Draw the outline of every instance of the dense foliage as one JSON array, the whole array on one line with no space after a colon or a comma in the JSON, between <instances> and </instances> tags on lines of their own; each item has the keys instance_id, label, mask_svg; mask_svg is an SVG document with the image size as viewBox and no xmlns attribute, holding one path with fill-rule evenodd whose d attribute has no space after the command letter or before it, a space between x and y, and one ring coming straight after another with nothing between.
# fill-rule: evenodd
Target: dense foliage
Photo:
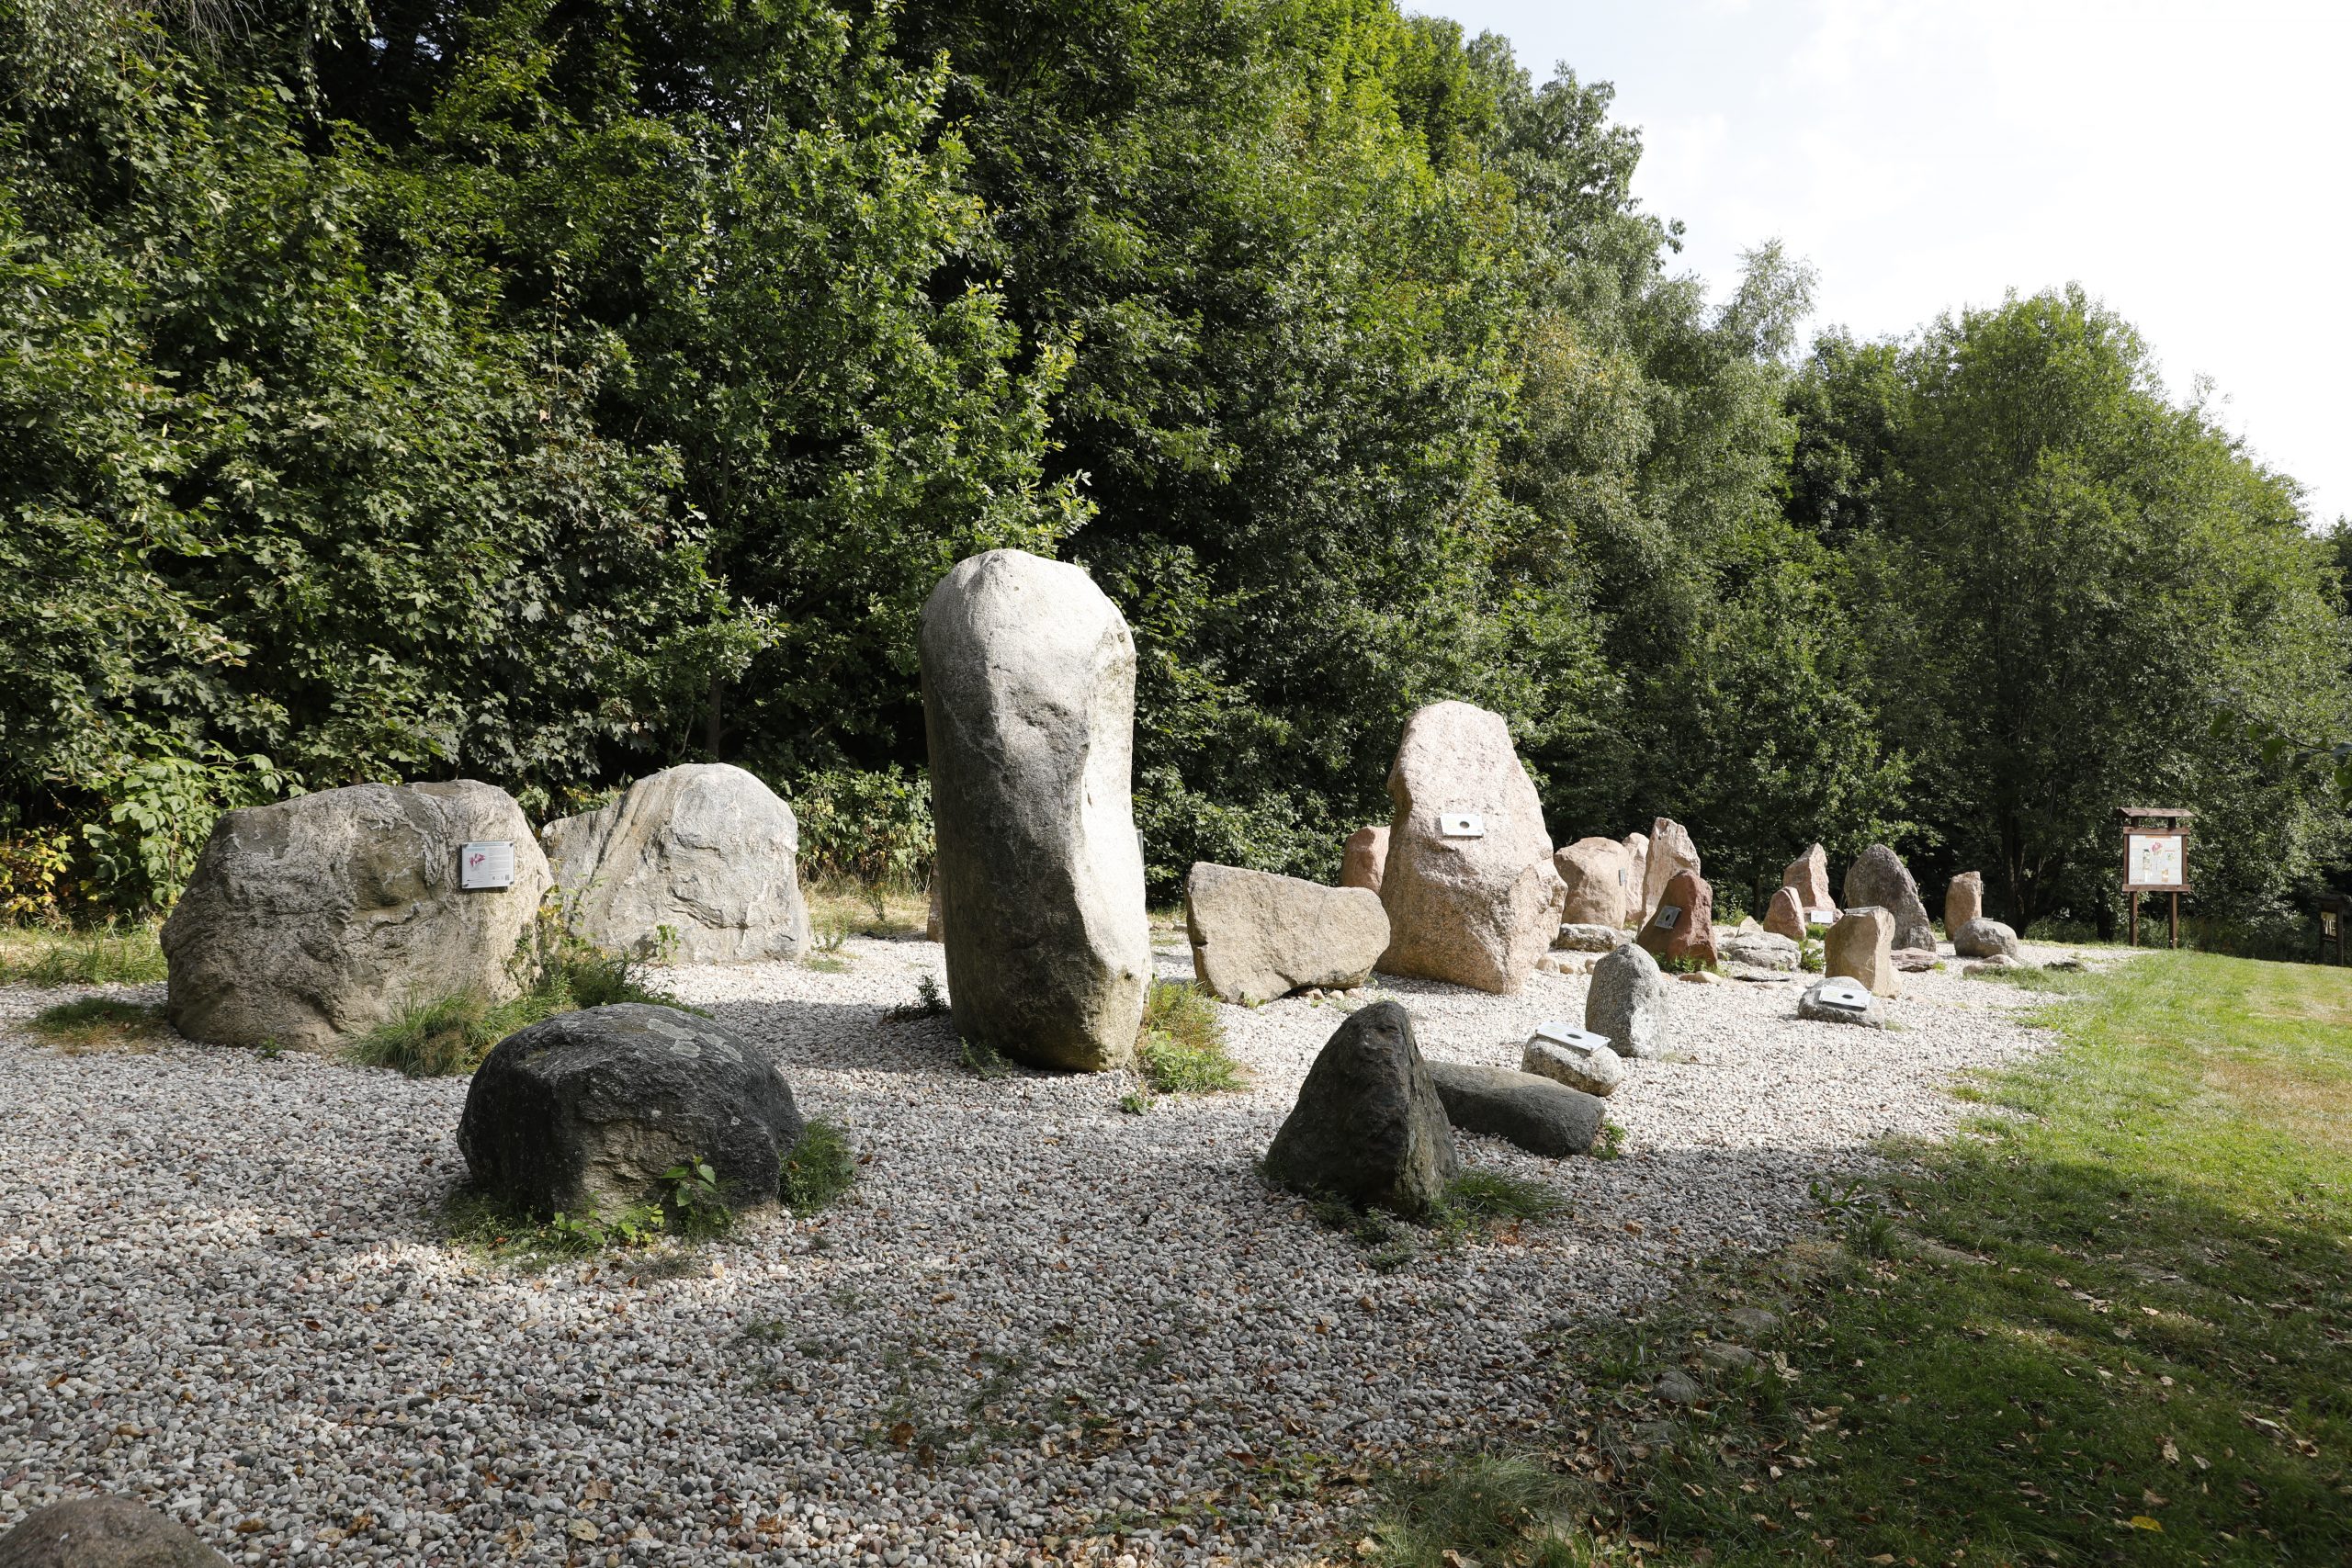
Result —
<instances>
[{"instance_id":1,"label":"dense foliage","mask_svg":"<svg viewBox=\"0 0 2352 1568\"><path fill-rule=\"evenodd\" d=\"M2309 536L2295 490L2154 384L2130 329L2076 293L2021 299L1883 344L1828 334L1799 362L1808 276L1770 246L1721 301L1674 267L1679 233L1629 195L1640 145L1599 84L1530 77L1499 43L1375 0L319 0L257 12L196 0L0 0L0 899L19 914L168 903L215 812L253 799L366 778L483 776L552 813L668 761L723 756L792 789L833 870L920 873L923 821L911 632L929 585L960 555L1007 544L1082 560L1128 613L1141 651L1137 807L1157 887L1202 857L1328 875L1346 831L1384 813L1387 755L1413 705L1458 695L1509 714L1562 839L1681 818L1735 908L1815 837L1839 857L1887 837L1935 871L1979 862L2015 916L2112 917L2109 809L2130 795L2199 808L2207 907L2272 927L2345 842L2312 757L2248 739L2346 732L2342 547Z\"/></svg>"}]
</instances>

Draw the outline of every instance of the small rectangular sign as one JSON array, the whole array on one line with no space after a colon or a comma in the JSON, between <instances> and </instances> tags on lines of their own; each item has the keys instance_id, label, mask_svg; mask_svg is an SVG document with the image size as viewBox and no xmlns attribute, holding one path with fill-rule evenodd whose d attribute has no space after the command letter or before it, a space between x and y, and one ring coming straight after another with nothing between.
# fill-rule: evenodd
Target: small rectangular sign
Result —
<instances>
[{"instance_id":1,"label":"small rectangular sign","mask_svg":"<svg viewBox=\"0 0 2352 1568\"><path fill-rule=\"evenodd\" d=\"M2338 931L2338 915L2334 911L2321 911L2321 929L2323 936L2330 938L2336 937Z\"/></svg>"},{"instance_id":2,"label":"small rectangular sign","mask_svg":"<svg viewBox=\"0 0 2352 1568\"><path fill-rule=\"evenodd\" d=\"M1819 1003L1847 1010L1867 1011L1871 1004L1871 994L1851 978L1840 976L1825 979L1816 986L1814 995Z\"/></svg>"},{"instance_id":3,"label":"small rectangular sign","mask_svg":"<svg viewBox=\"0 0 2352 1568\"><path fill-rule=\"evenodd\" d=\"M1829 926L1835 924L1839 918L1839 912L1836 908L1817 908L1805 910L1805 919L1808 924Z\"/></svg>"},{"instance_id":4,"label":"small rectangular sign","mask_svg":"<svg viewBox=\"0 0 2352 1568\"><path fill-rule=\"evenodd\" d=\"M460 888L466 890L507 888L513 885L514 873L514 847L512 841L481 841L463 844L460 851Z\"/></svg>"},{"instance_id":5,"label":"small rectangular sign","mask_svg":"<svg viewBox=\"0 0 2352 1568\"><path fill-rule=\"evenodd\" d=\"M1547 1021L1538 1024L1532 1036L1535 1040L1547 1042L1589 1055L1610 1047L1610 1039L1564 1021Z\"/></svg>"},{"instance_id":6,"label":"small rectangular sign","mask_svg":"<svg viewBox=\"0 0 2352 1568\"><path fill-rule=\"evenodd\" d=\"M1678 923L1683 912L1679 907L1661 903L1650 922L1657 928L1662 930L1672 930Z\"/></svg>"},{"instance_id":7,"label":"small rectangular sign","mask_svg":"<svg viewBox=\"0 0 2352 1568\"><path fill-rule=\"evenodd\" d=\"M1440 814L1441 836L1447 838L1481 838L1485 832L1482 816L1475 813L1451 812Z\"/></svg>"}]
</instances>

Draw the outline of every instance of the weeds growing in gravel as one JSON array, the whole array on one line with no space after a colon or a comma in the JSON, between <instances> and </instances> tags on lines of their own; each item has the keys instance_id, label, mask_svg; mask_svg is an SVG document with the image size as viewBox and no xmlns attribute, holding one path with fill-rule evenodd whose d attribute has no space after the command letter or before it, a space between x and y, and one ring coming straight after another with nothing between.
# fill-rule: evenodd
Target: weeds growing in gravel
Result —
<instances>
[{"instance_id":1,"label":"weeds growing in gravel","mask_svg":"<svg viewBox=\"0 0 2352 1568\"><path fill-rule=\"evenodd\" d=\"M30 1028L69 1055L113 1047L141 1047L153 1041L164 1027L164 1009L154 1005L132 1003L107 998L87 998L43 1010L30 1021Z\"/></svg>"},{"instance_id":2,"label":"weeds growing in gravel","mask_svg":"<svg viewBox=\"0 0 2352 1568\"><path fill-rule=\"evenodd\" d=\"M1591 1157L1601 1160L1613 1160L1623 1156L1626 1138L1625 1130L1621 1124L1604 1119L1589 1152Z\"/></svg>"},{"instance_id":3,"label":"weeds growing in gravel","mask_svg":"<svg viewBox=\"0 0 2352 1568\"><path fill-rule=\"evenodd\" d=\"M1244 1084L1238 1067L1227 1052L1224 1032L1212 998L1193 983L1155 979L1148 990L1136 1045L1140 1073L1152 1090L1159 1094L1204 1093L1238 1089Z\"/></svg>"},{"instance_id":4,"label":"weeds growing in gravel","mask_svg":"<svg viewBox=\"0 0 2352 1568\"><path fill-rule=\"evenodd\" d=\"M1415 1223L1328 1194L1308 1199L1309 1213L1327 1228L1346 1234L1364 1253L1367 1266L1383 1274L1401 1269L1427 1252L1441 1250L1487 1236L1507 1226L1544 1223L1566 1212L1566 1203L1549 1184L1494 1171L1469 1171L1452 1180L1430 1213Z\"/></svg>"},{"instance_id":5,"label":"weeds growing in gravel","mask_svg":"<svg viewBox=\"0 0 2352 1568\"><path fill-rule=\"evenodd\" d=\"M1004 1078L1013 1072L1012 1065L992 1045L968 1038L959 1038L961 1061L967 1069L984 1080L993 1081Z\"/></svg>"},{"instance_id":6,"label":"weeds growing in gravel","mask_svg":"<svg viewBox=\"0 0 2352 1568\"><path fill-rule=\"evenodd\" d=\"M1579 1568L1588 1562L1575 1527L1589 1490L1533 1458L1502 1453L1476 1453L1441 1467L1394 1475L1384 1489L1384 1506L1370 1536L1382 1568L1451 1568L1465 1562L1529 1564L1532 1568Z\"/></svg>"},{"instance_id":7,"label":"weeds growing in gravel","mask_svg":"<svg viewBox=\"0 0 2352 1568\"><path fill-rule=\"evenodd\" d=\"M844 1132L835 1123L821 1117L808 1121L799 1140L782 1160L781 1192L784 1201L796 1216L805 1216L824 1210L847 1192L856 1180L858 1159Z\"/></svg>"},{"instance_id":8,"label":"weeds growing in gravel","mask_svg":"<svg viewBox=\"0 0 2352 1568\"><path fill-rule=\"evenodd\" d=\"M500 1263L539 1268L559 1260L616 1251L651 1251L671 1238L688 1243L717 1238L731 1230L737 1217L722 1199L712 1166L698 1157L675 1165L661 1176L661 1197L609 1213L592 1208L576 1213L560 1211L542 1220L517 1214L475 1189L460 1189L450 1195L444 1209L448 1238ZM656 1258L648 1271L676 1272Z\"/></svg>"},{"instance_id":9,"label":"weeds growing in gravel","mask_svg":"<svg viewBox=\"0 0 2352 1568\"><path fill-rule=\"evenodd\" d=\"M910 1022L947 1016L951 1010L950 1003L935 976L926 973L918 977L916 1001L890 1010L885 1016L887 1021Z\"/></svg>"},{"instance_id":10,"label":"weeds growing in gravel","mask_svg":"<svg viewBox=\"0 0 2352 1568\"><path fill-rule=\"evenodd\" d=\"M0 930L0 985L19 984L43 987L153 983L168 977L155 926L141 925L81 930L32 927Z\"/></svg>"}]
</instances>

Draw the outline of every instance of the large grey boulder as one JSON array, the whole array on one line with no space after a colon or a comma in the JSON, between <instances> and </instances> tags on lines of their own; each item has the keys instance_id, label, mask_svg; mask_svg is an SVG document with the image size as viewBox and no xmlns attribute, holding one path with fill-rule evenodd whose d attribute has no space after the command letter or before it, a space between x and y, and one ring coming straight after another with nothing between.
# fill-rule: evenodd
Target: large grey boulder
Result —
<instances>
[{"instance_id":1,"label":"large grey boulder","mask_svg":"<svg viewBox=\"0 0 2352 1568\"><path fill-rule=\"evenodd\" d=\"M1604 1120L1601 1100L1548 1077L1505 1068L1438 1062L1430 1064L1430 1074L1449 1120L1459 1130L1501 1138L1529 1152L1551 1158L1589 1153Z\"/></svg>"},{"instance_id":2,"label":"large grey boulder","mask_svg":"<svg viewBox=\"0 0 2352 1568\"><path fill-rule=\"evenodd\" d=\"M1187 878L1184 907L1195 975L1204 987L1225 1001L1255 1004L1308 987L1347 988L1364 984L1389 940L1389 922L1378 894L1363 887L1330 887L1292 877L1206 863L1195 863Z\"/></svg>"},{"instance_id":3,"label":"large grey boulder","mask_svg":"<svg viewBox=\"0 0 2352 1568\"><path fill-rule=\"evenodd\" d=\"M168 1010L173 1025L190 1039L223 1044L317 1049L390 1022L411 1005L469 991L504 1000L522 986L514 960L550 883L545 860L516 802L503 790L474 781L407 785L360 784L225 813L215 824L186 890L160 933L169 972ZM513 845L513 883L503 889L460 889L460 853L469 841Z\"/></svg>"},{"instance_id":4,"label":"large grey boulder","mask_svg":"<svg viewBox=\"0 0 2352 1568\"><path fill-rule=\"evenodd\" d=\"M2023 956L2021 945L2014 930L2002 922L1980 917L1964 922L1951 933L1955 954L1964 958L1988 958L1999 956L2020 961Z\"/></svg>"},{"instance_id":5,"label":"large grey boulder","mask_svg":"<svg viewBox=\"0 0 2352 1568\"><path fill-rule=\"evenodd\" d=\"M797 878L797 826L789 806L755 775L728 763L675 766L640 779L604 808L547 823L540 832L551 873L580 933L611 950L650 957L663 949L663 930L671 933L670 955L682 963L710 964L797 957L809 947L809 919Z\"/></svg>"},{"instance_id":6,"label":"large grey boulder","mask_svg":"<svg viewBox=\"0 0 2352 1568\"><path fill-rule=\"evenodd\" d=\"M1114 1068L1131 1061L1152 965L1142 858L1130 803L1136 646L1120 612L1080 568L1003 548L962 560L932 592L922 614L920 651L947 977L955 1026L962 1037L1035 1066L1090 1071Z\"/></svg>"},{"instance_id":7,"label":"large grey boulder","mask_svg":"<svg viewBox=\"0 0 2352 1568\"><path fill-rule=\"evenodd\" d=\"M659 1197L662 1173L688 1160L708 1162L729 1207L754 1207L776 1201L783 1159L805 1129L789 1086L769 1055L721 1024L666 1006L624 1003L560 1014L513 1034L494 1047L471 1079L459 1127L458 1145L478 1186L525 1215L615 1212Z\"/></svg>"},{"instance_id":8,"label":"large grey boulder","mask_svg":"<svg viewBox=\"0 0 2352 1568\"><path fill-rule=\"evenodd\" d=\"M1327 1194L1413 1216L1428 1213L1461 1168L1450 1122L1415 1040L1409 1016L1400 1004L1381 1001L1353 1012L1335 1032L1312 1065L1292 1111L1278 1131L1262 1165L1269 1179L1306 1195Z\"/></svg>"},{"instance_id":9,"label":"large grey boulder","mask_svg":"<svg viewBox=\"0 0 2352 1568\"><path fill-rule=\"evenodd\" d=\"M1588 987L1584 1028L1607 1038L1619 1055L1632 1058L1647 1058L1660 1055L1665 1047L1665 1025L1668 995L1668 984L1654 956L1639 946L1629 942L1601 958L1593 970Z\"/></svg>"},{"instance_id":10,"label":"large grey boulder","mask_svg":"<svg viewBox=\"0 0 2352 1568\"><path fill-rule=\"evenodd\" d=\"M1564 893L1538 798L1499 715L1461 702L1442 702L1420 707L1408 719L1386 784L1394 807L1389 853L1380 893L1391 923L1391 941L1379 969L1501 993L1518 991L1551 945Z\"/></svg>"},{"instance_id":11,"label":"large grey boulder","mask_svg":"<svg viewBox=\"0 0 2352 1568\"><path fill-rule=\"evenodd\" d=\"M0 1568L228 1568L228 1560L175 1521L125 1496L103 1496L70 1499L32 1512L0 1538Z\"/></svg>"},{"instance_id":12,"label":"large grey boulder","mask_svg":"<svg viewBox=\"0 0 2352 1568\"><path fill-rule=\"evenodd\" d=\"M1938 942L1913 875L1890 847L1882 844L1870 846L1848 869L1843 890L1846 908L1877 907L1887 910L1894 921L1891 945L1895 949L1917 948L1935 952Z\"/></svg>"}]
</instances>

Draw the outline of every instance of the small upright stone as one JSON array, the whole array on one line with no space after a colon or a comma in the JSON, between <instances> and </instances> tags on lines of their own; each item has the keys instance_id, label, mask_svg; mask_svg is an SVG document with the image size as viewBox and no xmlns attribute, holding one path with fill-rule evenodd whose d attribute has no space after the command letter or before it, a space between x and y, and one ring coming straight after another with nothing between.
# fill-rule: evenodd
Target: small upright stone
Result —
<instances>
[{"instance_id":1,"label":"small upright stone","mask_svg":"<svg viewBox=\"0 0 2352 1568\"><path fill-rule=\"evenodd\" d=\"M1387 824L1376 824L1359 829L1345 842L1340 886L1367 889L1376 894L1380 892L1384 877L1391 829Z\"/></svg>"},{"instance_id":2,"label":"small upright stone","mask_svg":"<svg viewBox=\"0 0 2352 1568\"><path fill-rule=\"evenodd\" d=\"M1880 844L1869 847L1848 870L1843 889L1848 908L1876 907L1887 910L1894 921L1893 947L1935 950L1938 942L1912 874L1890 847Z\"/></svg>"},{"instance_id":3,"label":"small upright stone","mask_svg":"<svg viewBox=\"0 0 2352 1568\"><path fill-rule=\"evenodd\" d=\"M1785 885L1774 892L1762 924L1766 931L1800 942L1804 940L1808 932L1805 910L1797 889Z\"/></svg>"},{"instance_id":4,"label":"small upright stone","mask_svg":"<svg viewBox=\"0 0 2352 1568\"><path fill-rule=\"evenodd\" d=\"M0 1568L229 1568L229 1561L175 1521L125 1496L74 1498L33 1511L0 1537Z\"/></svg>"},{"instance_id":5,"label":"small upright stone","mask_svg":"<svg viewBox=\"0 0 2352 1568\"><path fill-rule=\"evenodd\" d=\"M1664 976L1652 954L1635 943L1626 943L1600 960L1589 981L1584 1028L1607 1038L1617 1054L1631 1058L1650 1058L1663 1052L1668 993Z\"/></svg>"},{"instance_id":6,"label":"small upright stone","mask_svg":"<svg viewBox=\"0 0 2352 1568\"><path fill-rule=\"evenodd\" d=\"M1900 994L1893 955L1894 918L1888 910L1873 906L1850 907L1828 931L1825 942L1825 975L1851 978L1875 995L1892 998Z\"/></svg>"},{"instance_id":7,"label":"small upright stone","mask_svg":"<svg viewBox=\"0 0 2352 1568\"><path fill-rule=\"evenodd\" d=\"M1639 907L1645 880L1649 837L1635 830L1628 834L1623 841L1627 855L1628 890L1626 916L1623 923L1630 926L1638 924L1645 911Z\"/></svg>"},{"instance_id":8,"label":"small upright stone","mask_svg":"<svg viewBox=\"0 0 2352 1568\"><path fill-rule=\"evenodd\" d=\"M1001 548L960 561L933 590L923 609L919 642L948 986L958 1035L1034 1066L1089 1071L1112 1069L1131 1061L1152 965L1142 853L1132 814L1131 767L1136 649L1124 616L1080 568Z\"/></svg>"},{"instance_id":9,"label":"small upright stone","mask_svg":"<svg viewBox=\"0 0 2352 1568\"><path fill-rule=\"evenodd\" d=\"M1801 909L1836 911L1838 904L1831 891L1826 853L1823 844L1816 842L1785 868L1782 886L1794 891Z\"/></svg>"},{"instance_id":10,"label":"small upright stone","mask_svg":"<svg viewBox=\"0 0 2352 1568\"><path fill-rule=\"evenodd\" d=\"M1648 840L1639 917L1645 925L1665 898L1666 891L1676 876L1686 871L1695 877L1702 874L1701 858L1686 829L1678 822L1664 817L1656 818Z\"/></svg>"},{"instance_id":11,"label":"small upright stone","mask_svg":"<svg viewBox=\"0 0 2352 1568\"><path fill-rule=\"evenodd\" d=\"M1562 917L1564 923L1621 928L1625 924L1633 894L1626 847L1613 840L1589 836L1559 850L1553 859L1566 890Z\"/></svg>"},{"instance_id":12,"label":"small upright stone","mask_svg":"<svg viewBox=\"0 0 2352 1568\"><path fill-rule=\"evenodd\" d=\"M1273 1139L1262 1166L1269 1178L1284 1188L1307 1195L1328 1194L1415 1217L1430 1213L1461 1167L1451 1123L1414 1038L1410 1017L1397 1002L1380 1002L1360 1009L1338 1028L1309 1070L1294 1108Z\"/></svg>"},{"instance_id":13,"label":"small upright stone","mask_svg":"<svg viewBox=\"0 0 2352 1568\"><path fill-rule=\"evenodd\" d=\"M1951 931L1952 942L1956 955L1965 958L1989 958L1997 956L2014 960L2022 960L2022 950L2015 931L2006 924L1979 917L1964 922Z\"/></svg>"},{"instance_id":14,"label":"small upright stone","mask_svg":"<svg viewBox=\"0 0 2352 1568\"><path fill-rule=\"evenodd\" d=\"M1948 886L1944 907L1944 924L1948 936L1954 936L1962 927L1984 915L1984 885L1981 872L1970 871L1955 876Z\"/></svg>"},{"instance_id":15,"label":"small upright stone","mask_svg":"<svg viewBox=\"0 0 2352 1568\"><path fill-rule=\"evenodd\" d=\"M1548 950L1556 931L1562 889L1533 784L1517 756L1502 716L1461 702L1442 702L1419 708L1408 720L1387 784L1395 813L1381 895L1391 922L1391 944L1377 966L1382 970L1509 994L1519 989Z\"/></svg>"},{"instance_id":16,"label":"small upright stone","mask_svg":"<svg viewBox=\"0 0 2352 1568\"><path fill-rule=\"evenodd\" d=\"M1712 917L1712 890L1710 885L1692 870L1679 871L1662 891L1661 897L1636 936L1636 942L1663 963L1690 962L1711 967L1720 962Z\"/></svg>"},{"instance_id":17,"label":"small upright stone","mask_svg":"<svg viewBox=\"0 0 2352 1568\"><path fill-rule=\"evenodd\" d=\"M1224 1001L1256 1004L1306 987L1347 988L1364 984L1389 940L1389 922L1378 896L1362 887L1335 888L1289 876L1197 862L1187 877L1184 908L1195 974L1200 983Z\"/></svg>"},{"instance_id":18,"label":"small upright stone","mask_svg":"<svg viewBox=\"0 0 2352 1568\"><path fill-rule=\"evenodd\" d=\"M1539 1033L1525 1043L1520 1070L1546 1077L1585 1093L1605 1098L1614 1093L1626 1075L1624 1061L1608 1043L1588 1034L1577 1042L1563 1041Z\"/></svg>"}]
</instances>

